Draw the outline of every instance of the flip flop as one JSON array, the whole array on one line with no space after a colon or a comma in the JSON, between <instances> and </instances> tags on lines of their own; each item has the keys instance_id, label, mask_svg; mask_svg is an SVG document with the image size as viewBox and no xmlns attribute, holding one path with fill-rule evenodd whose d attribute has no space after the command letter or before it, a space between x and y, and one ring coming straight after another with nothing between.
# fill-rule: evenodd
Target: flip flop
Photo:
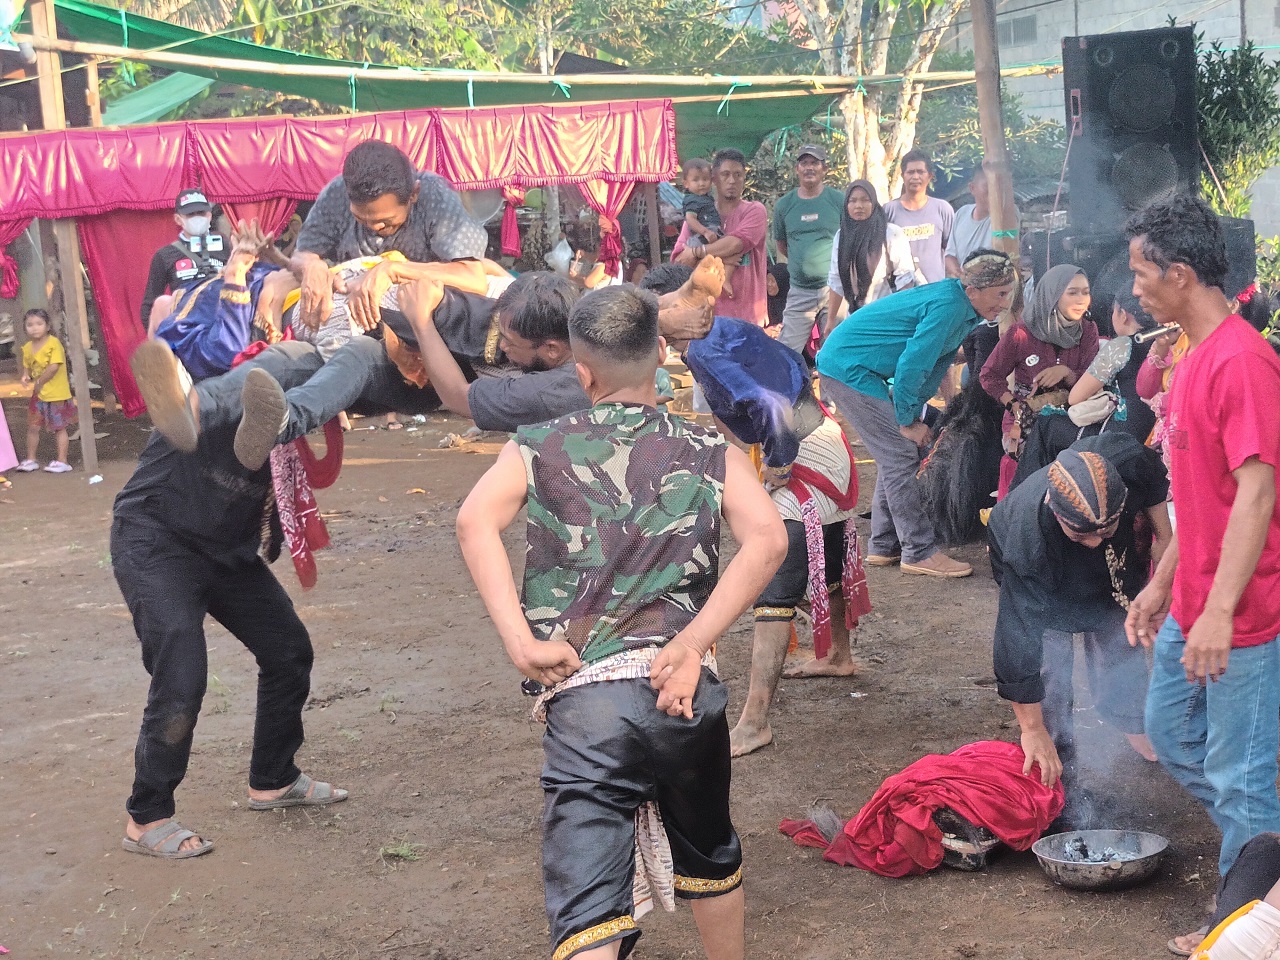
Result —
<instances>
[{"instance_id":1,"label":"flip flop","mask_svg":"<svg viewBox=\"0 0 1280 960\"><path fill-rule=\"evenodd\" d=\"M348 791L334 787L328 783L316 781L304 773L300 775L284 794L273 800L260 801L250 799L249 808L256 811L265 811L297 806L321 806L343 801L348 797Z\"/></svg>"},{"instance_id":2,"label":"flip flop","mask_svg":"<svg viewBox=\"0 0 1280 960\"><path fill-rule=\"evenodd\" d=\"M172 860L186 859L203 855L212 851L214 847L213 842L202 838L201 846L181 851L180 846L190 838L200 836L194 832L181 826L176 820L169 820L145 832L136 841L125 837L122 842L123 850L143 855Z\"/></svg>"},{"instance_id":3,"label":"flip flop","mask_svg":"<svg viewBox=\"0 0 1280 960\"><path fill-rule=\"evenodd\" d=\"M1191 957L1199 948L1199 944L1194 948L1188 950L1177 945L1178 936L1169 940L1166 945L1170 953L1176 956L1185 957ZM1189 936L1199 934L1202 939L1207 936L1210 931L1208 924L1202 926L1191 934L1180 936Z\"/></svg>"}]
</instances>

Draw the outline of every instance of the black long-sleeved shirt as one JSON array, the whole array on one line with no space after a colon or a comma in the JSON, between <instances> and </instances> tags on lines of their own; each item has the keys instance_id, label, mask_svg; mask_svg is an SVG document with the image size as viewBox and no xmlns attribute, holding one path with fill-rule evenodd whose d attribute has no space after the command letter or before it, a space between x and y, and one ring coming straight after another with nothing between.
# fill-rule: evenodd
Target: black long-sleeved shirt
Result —
<instances>
[{"instance_id":1,"label":"black long-sleeved shirt","mask_svg":"<svg viewBox=\"0 0 1280 960\"><path fill-rule=\"evenodd\" d=\"M152 307L156 299L166 293L217 274L223 270L229 253L229 245L220 235L214 235L221 243L221 249L208 250L202 242L200 251L193 251L190 241L181 236L176 241L157 250L153 257L141 306L141 320L144 330L148 327Z\"/></svg>"},{"instance_id":2,"label":"black long-sleeved shirt","mask_svg":"<svg viewBox=\"0 0 1280 960\"><path fill-rule=\"evenodd\" d=\"M1109 622L1123 621L1124 611L1115 599L1104 547L1090 548L1067 538L1046 500L1048 467L1042 468L1013 489L993 510L988 525L990 560L1000 591L994 641L994 664L999 696L1016 703L1039 703L1046 695L1041 675L1044 631L1049 629L1070 633L1095 631ZM1134 525L1138 514L1168 499L1168 475L1158 454L1118 430L1078 441L1070 448L1101 454L1119 473L1129 492L1117 531L1109 542L1116 556L1124 559L1120 582L1131 599L1146 582L1146 563L1138 557Z\"/></svg>"}]
</instances>

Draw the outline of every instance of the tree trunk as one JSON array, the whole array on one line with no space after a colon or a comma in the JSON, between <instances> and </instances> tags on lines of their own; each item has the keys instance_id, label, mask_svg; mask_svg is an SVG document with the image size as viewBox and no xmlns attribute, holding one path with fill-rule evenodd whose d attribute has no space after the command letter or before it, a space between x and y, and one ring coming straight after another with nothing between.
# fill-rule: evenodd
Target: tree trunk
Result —
<instances>
[{"instance_id":1,"label":"tree trunk","mask_svg":"<svg viewBox=\"0 0 1280 960\"><path fill-rule=\"evenodd\" d=\"M848 180L867 179L876 190L881 203L889 199L887 171L884 148L879 135L880 121L880 112L877 98L869 94L856 91L842 96L840 105L845 122L849 154Z\"/></svg>"}]
</instances>

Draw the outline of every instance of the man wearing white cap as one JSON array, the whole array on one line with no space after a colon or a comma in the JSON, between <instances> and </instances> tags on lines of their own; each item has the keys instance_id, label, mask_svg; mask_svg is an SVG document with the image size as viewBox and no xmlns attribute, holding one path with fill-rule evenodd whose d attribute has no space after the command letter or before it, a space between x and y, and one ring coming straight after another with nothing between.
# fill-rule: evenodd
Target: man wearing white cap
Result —
<instances>
[{"instance_id":1,"label":"man wearing white cap","mask_svg":"<svg viewBox=\"0 0 1280 960\"><path fill-rule=\"evenodd\" d=\"M219 274L225 267L228 247L224 237L210 231L212 220L212 205L200 189L187 189L180 192L175 203L174 219L180 230L178 238L154 253L141 307L141 323L149 329L153 304L164 294Z\"/></svg>"}]
</instances>

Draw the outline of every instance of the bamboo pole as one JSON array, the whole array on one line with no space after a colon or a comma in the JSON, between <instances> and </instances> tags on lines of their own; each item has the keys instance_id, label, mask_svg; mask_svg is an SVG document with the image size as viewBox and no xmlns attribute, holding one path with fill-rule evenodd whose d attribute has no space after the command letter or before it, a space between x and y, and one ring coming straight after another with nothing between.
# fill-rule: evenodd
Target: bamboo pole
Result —
<instances>
[{"instance_id":1,"label":"bamboo pole","mask_svg":"<svg viewBox=\"0 0 1280 960\"><path fill-rule=\"evenodd\" d=\"M354 67L267 63L262 61L205 57L162 50L139 49L32 35L14 34L16 39L30 43L38 50L51 50L104 58L156 63L176 68L191 67L222 74L238 72L282 76L420 83L426 80L443 80L482 87L487 84L543 86L562 83L572 88L629 85L660 84L670 87L712 88L737 84L740 91L733 92L733 100L752 99L750 84L791 87L817 94L847 92L861 85L900 82L904 74L864 77L784 75L774 76L682 76L627 74L563 74L551 75L485 72L439 71L413 68L364 66ZM975 71L932 71L912 76L914 82L957 82L975 79ZM1053 74L1062 71L1059 65L1036 65L1003 71L1004 76L1015 77Z\"/></svg>"},{"instance_id":2,"label":"bamboo pole","mask_svg":"<svg viewBox=\"0 0 1280 960\"><path fill-rule=\"evenodd\" d=\"M990 198L993 240L995 248L1008 254L1017 261L1020 251L1016 208L1014 202L1010 162L1003 124L1000 82L999 53L993 0L970 0L980 127L984 149L983 167L986 172Z\"/></svg>"},{"instance_id":3,"label":"bamboo pole","mask_svg":"<svg viewBox=\"0 0 1280 960\"><path fill-rule=\"evenodd\" d=\"M67 355L72 367L72 382L79 416L80 444L84 469L90 476L98 472L95 432L86 357L90 342L86 302L80 276L80 248L74 219L58 219L52 224L58 252L64 310L68 321L63 330ZM60 59L51 44L36 47L43 126L46 131L66 129ZM57 32L53 0L34 0L28 4L34 35L42 40L56 39Z\"/></svg>"}]
</instances>

